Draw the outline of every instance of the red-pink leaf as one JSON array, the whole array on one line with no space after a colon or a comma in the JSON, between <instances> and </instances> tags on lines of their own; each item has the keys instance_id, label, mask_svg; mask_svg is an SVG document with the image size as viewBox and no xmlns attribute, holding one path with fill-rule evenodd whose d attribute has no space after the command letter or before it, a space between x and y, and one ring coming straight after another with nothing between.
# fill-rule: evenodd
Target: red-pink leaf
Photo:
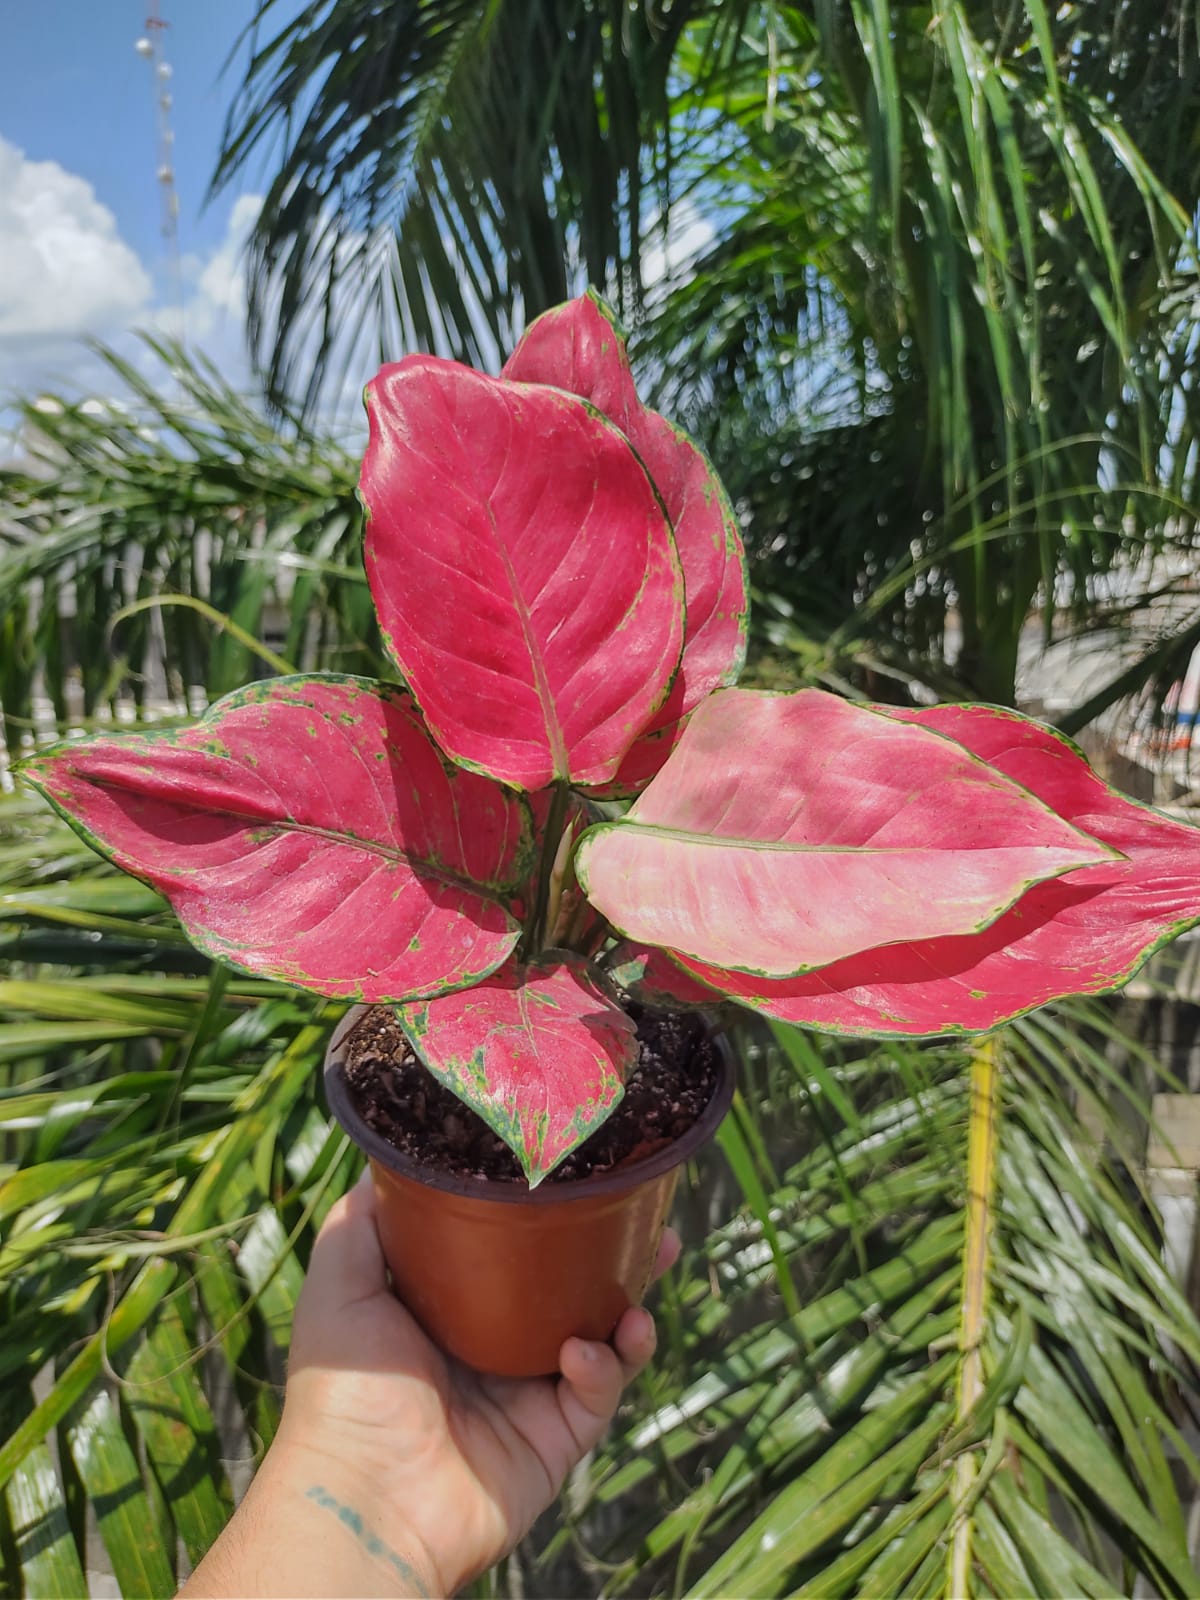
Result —
<instances>
[{"instance_id":1,"label":"red-pink leaf","mask_svg":"<svg viewBox=\"0 0 1200 1600\"><path fill-rule=\"evenodd\" d=\"M638 1046L633 1022L596 983L582 961L574 957L527 969L511 963L470 990L396 1008L405 1033L430 1071L474 1110L514 1151L533 1187L608 1117L622 1097L625 1076L637 1060Z\"/></svg>"},{"instance_id":2,"label":"red-pink leaf","mask_svg":"<svg viewBox=\"0 0 1200 1600\"><path fill-rule=\"evenodd\" d=\"M685 960L688 969L742 1003L787 1021L838 1032L917 1035L982 1031L1065 995L1100 992L1125 982L1151 952L1200 919L1200 830L1129 801L1107 787L1064 739L1015 713L971 704L889 715L948 734L1033 792L1067 819L1125 856L1034 886L1015 907L980 934L897 944L864 952L792 981L770 983Z\"/></svg>"},{"instance_id":3,"label":"red-pink leaf","mask_svg":"<svg viewBox=\"0 0 1200 1600\"><path fill-rule=\"evenodd\" d=\"M530 325L502 368L502 375L511 381L554 386L586 399L631 437L627 423L642 410L630 368L624 338L609 307L591 290L542 314Z\"/></svg>"},{"instance_id":4,"label":"red-pink leaf","mask_svg":"<svg viewBox=\"0 0 1200 1600\"><path fill-rule=\"evenodd\" d=\"M815 690L779 695L733 689L717 692L696 711L669 763L622 820L593 827L581 840L575 867L588 899L626 936L720 967L772 978L789 977L885 942L974 931L986 926L1035 883L1113 854L949 739Z\"/></svg>"},{"instance_id":5,"label":"red-pink leaf","mask_svg":"<svg viewBox=\"0 0 1200 1600\"><path fill-rule=\"evenodd\" d=\"M410 697L399 690L352 678L315 676L278 679L239 691L218 702L193 728L88 738L36 757L21 769L96 848L167 895L194 944L245 971L285 980L333 996L381 1001L437 992L476 981L504 962L515 947L520 930L500 901L527 869L530 845L527 811L517 795L446 762L433 744Z\"/></svg>"},{"instance_id":6,"label":"red-pink leaf","mask_svg":"<svg viewBox=\"0 0 1200 1600\"><path fill-rule=\"evenodd\" d=\"M611 789L632 794L660 769L679 737L688 714L713 690L735 682L744 662L748 607L744 553L736 517L715 471L703 451L664 417L641 405L636 393L623 338L605 305L592 292L544 314L531 325L503 369L504 377L524 382L554 385L588 400L628 436L653 479L673 525L684 578L686 605L686 634L680 669L668 698L628 754Z\"/></svg>"},{"instance_id":7,"label":"red-pink leaf","mask_svg":"<svg viewBox=\"0 0 1200 1600\"><path fill-rule=\"evenodd\" d=\"M459 763L532 791L564 778L582 787L609 783L629 747L665 699L683 647L683 580L673 540L654 488L623 435L580 399L555 390L493 379L434 357L415 356L383 369L367 390L371 435L360 484L368 515L365 549L367 572L385 640L441 747Z\"/></svg>"}]
</instances>

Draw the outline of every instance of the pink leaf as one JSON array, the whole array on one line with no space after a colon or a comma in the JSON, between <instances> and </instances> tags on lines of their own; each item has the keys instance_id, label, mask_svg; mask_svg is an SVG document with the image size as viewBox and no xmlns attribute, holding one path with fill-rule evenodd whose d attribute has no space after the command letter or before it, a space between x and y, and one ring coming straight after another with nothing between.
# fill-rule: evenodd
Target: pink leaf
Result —
<instances>
[{"instance_id":1,"label":"pink leaf","mask_svg":"<svg viewBox=\"0 0 1200 1600\"><path fill-rule=\"evenodd\" d=\"M367 390L371 435L360 484L368 515L365 549L367 572L385 640L440 745L455 761L531 791L565 778L582 787L610 782L632 742L662 704L678 664L683 638L683 579L670 530L652 485L623 436L581 400L555 390L492 379L434 357L415 356L383 369Z\"/></svg>"},{"instance_id":2,"label":"pink leaf","mask_svg":"<svg viewBox=\"0 0 1200 1600\"><path fill-rule=\"evenodd\" d=\"M546 311L529 326L503 367L502 375L511 381L553 386L584 398L631 437L627 423L641 411L622 334L609 307L590 289L584 295Z\"/></svg>"},{"instance_id":3,"label":"pink leaf","mask_svg":"<svg viewBox=\"0 0 1200 1600\"><path fill-rule=\"evenodd\" d=\"M638 1045L633 1022L597 984L582 961L573 957L542 966L523 968L511 963L468 991L396 1008L406 1034L429 1070L483 1118L514 1151L533 1187L608 1117L622 1097L625 1077L638 1058Z\"/></svg>"},{"instance_id":4,"label":"pink leaf","mask_svg":"<svg viewBox=\"0 0 1200 1600\"><path fill-rule=\"evenodd\" d=\"M239 691L218 702L193 728L88 738L28 761L22 770L96 848L167 896L197 947L245 971L285 980L333 996L380 1002L472 983L506 961L521 931L500 902L527 869L530 844L527 810L514 794L445 762L430 739L410 698L400 690L349 677L282 678Z\"/></svg>"},{"instance_id":5,"label":"pink leaf","mask_svg":"<svg viewBox=\"0 0 1200 1600\"><path fill-rule=\"evenodd\" d=\"M531 325L503 369L505 378L530 383L551 384L587 399L622 430L631 441L653 479L673 526L683 572L686 602L686 632L681 666L668 698L630 750L611 789L632 794L660 769L679 737L688 714L715 689L734 683L744 663L748 607L744 552L736 517L717 475L704 452L678 428L638 401L623 338L604 304L592 292L543 314Z\"/></svg>"},{"instance_id":6,"label":"pink leaf","mask_svg":"<svg viewBox=\"0 0 1200 1600\"><path fill-rule=\"evenodd\" d=\"M1200 920L1200 830L1129 801L1106 786L1066 740L1013 712L973 704L887 714L951 736L1040 797L1065 818L1124 855L1033 887L1015 907L980 934L903 943L866 951L795 980L769 983L684 960L685 967L745 1004L784 1020L832 1031L913 1035L983 1031L1050 1001L1072 994L1100 992L1125 982L1152 951Z\"/></svg>"},{"instance_id":7,"label":"pink leaf","mask_svg":"<svg viewBox=\"0 0 1200 1600\"><path fill-rule=\"evenodd\" d=\"M589 829L581 841L575 867L589 900L625 935L721 968L774 978L790 977L882 943L980 930L1021 897L1032 883L1111 857L1112 852L1053 815L1048 807L947 739L813 689L785 695L732 689L718 692L696 711L669 763L621 820Z\"/></svg>"}]
</instances>

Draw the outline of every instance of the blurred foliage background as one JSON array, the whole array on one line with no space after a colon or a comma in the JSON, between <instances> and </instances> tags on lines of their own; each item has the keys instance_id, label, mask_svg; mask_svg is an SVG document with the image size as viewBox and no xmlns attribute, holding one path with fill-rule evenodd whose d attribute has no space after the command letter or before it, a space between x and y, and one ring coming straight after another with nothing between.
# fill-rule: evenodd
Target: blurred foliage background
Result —
<instances>
[{"instance_id":1,"label":"blurred foliage background","mask_svg":"<svg viewBox=\"0 0 1200 1600\"><path fill-rule=\"evenodd\" d=\"M294 666L384 673L359 560L355 459L322 420L345 377L421 346L493 367L528 318L593 281L626 319L643 391L686 423L714 455L742 515L758 602L754 672L773 683L816 682L875 697L1016 698L1021 641L1104 629L1106 671L1057 720L1079 732L1141 692L1160 699L1200 638L1194 589L1199 25L1191 0L813 0L813 4L541 0L315 0L284 26L264 0L240 46L218 186L249 170L269 183L247 264L262 397L239 396L186 347L155 345L157 380L110 356L113 394L101 408L68 395L31 399L0 479L0 696L7 748L118 717L181 715L254 675ZM662 1293L662 1358L561 1503L481 1594L1194 1595L1197 1316L1164 1264L1163 1224L1143 1164L1151 1094L1174 1081L1109 1002L1056 1006L970 1048L859 1043L741 1024L742 1088L718 1144L692 1171L682 1213L690 1251ZM290 1318L315 1227L359 1165L321 1105L318 1067L338 1006L214 969L191 950L155 894L110 872L33 798L8 782L0 800L0 1369L0 1585L11 1595L76 1595L105 1562L125 1595L165 1595L214 1538L276 1426Z\"/></svg>"}]
</instances>

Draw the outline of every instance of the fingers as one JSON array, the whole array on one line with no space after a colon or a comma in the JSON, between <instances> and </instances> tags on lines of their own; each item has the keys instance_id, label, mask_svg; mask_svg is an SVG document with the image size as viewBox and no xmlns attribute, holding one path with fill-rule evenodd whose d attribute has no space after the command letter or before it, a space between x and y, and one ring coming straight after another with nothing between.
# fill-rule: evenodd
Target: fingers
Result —
<instances>
[{"instance_id":1,"label":"fingers","mask_svg":"<svg viewBox=\"0 0 1200 1600\"><path fill-rule=\"evenodd\" d=\"M332 1206L313 1246L306 1283L309 1297L319 1297L330 1309L362 1299L387 1288L386 1267L375 1224L375 1200L369 1169L354 1187Z\"/></svg>"},{"instance_id":2,"label":"fingers","mask_svg":"<svg viewBox=\"0 0 1200 1600\"><path fill-rule=\"evenodd\" d=\"M612 1345L573 1338L565 1341L560 1354L559 1402L564 1416L575 1439L580 1455L593 1447L604 1434L620 1402L622 1390L650 1362L657 1344L654 1318L642 1307L627 1309L615 1331Z\"/></svg>"},{"instance_id":3,"label":"fingers","mask_svg":"<svg viewBox=\"0 0 1200 1600\"><path fill-rule=\"evenodd\" d=\"M629 1382L640 1373L653 1357L657 1342L656 1328L652 1315L643 1307L634 1307L627 1310L618 1324L613 1336L613 1344L624 1371L625 1383Z\"/></svg>"},{"instance_id":4,"label":"fingers","mask_svg":"<svg viewBox=\"0 0 1200 1600\"><path fill-rule=\"evenodd\" d=\"M607 1344L573 1338L564 1342L560 1355L561 1378L558 1395L561 1412L576 1446L577 1459L593 1447L603 1435L616 1411L626 1379L626 1373L615 1350Z\"/></svg>"},{"instance_id":5,"label":"fingers","mask_svg":"<svg viewBox=\"0 0 1200 1600\"><path fill-rule=\"evenodd\" d=\"M651 1284L661 1278L679 1258L682 1246L679 1234L673 1227L666 1226L661 1236L657 1256L651 1275Z\"/></svg>"},{"instance_id":6,"label":"fingers","mask_svg":"<svg viewBox=\"0 0 1200 1600\"><path fill-rule=\"evenodd\" d=\"M631 1307L624 1313L614 1332L611 1345L571 1338L564 1343L560 1356L560 1401L578 1439L586 1432L589 1441L579 1447L585 1451L601 1437L619 1404L621 1391L652 1359L656 1346L656 1331L652 1315L642 1307ZM673 1227L664 1228L650 1282L660 1278L678 1259L681 1249L680 1237Z\"/></svg>"}]
</instances>

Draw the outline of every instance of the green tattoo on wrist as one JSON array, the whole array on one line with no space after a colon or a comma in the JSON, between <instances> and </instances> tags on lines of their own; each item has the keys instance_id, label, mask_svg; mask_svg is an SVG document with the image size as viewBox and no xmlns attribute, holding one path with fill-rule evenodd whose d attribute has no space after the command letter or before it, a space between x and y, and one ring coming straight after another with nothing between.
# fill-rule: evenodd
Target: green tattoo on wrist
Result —
<instances>
[{"instance_id":1,"label":"green tattoo on wrist","mask_svg":"<svg viewBox=\"0 0 1200 1600\"><path fill-rule=\"evenodd\" d=\"M429 1593L414 1568L368 1528L361 1514L338 1500L321 1485L313 1485L306 1491L306 1498L333 1514L346 1529L351 1532L368 1555L387 1564L423 1600L429 1600Z\"/></svg>"}]
</instances>

